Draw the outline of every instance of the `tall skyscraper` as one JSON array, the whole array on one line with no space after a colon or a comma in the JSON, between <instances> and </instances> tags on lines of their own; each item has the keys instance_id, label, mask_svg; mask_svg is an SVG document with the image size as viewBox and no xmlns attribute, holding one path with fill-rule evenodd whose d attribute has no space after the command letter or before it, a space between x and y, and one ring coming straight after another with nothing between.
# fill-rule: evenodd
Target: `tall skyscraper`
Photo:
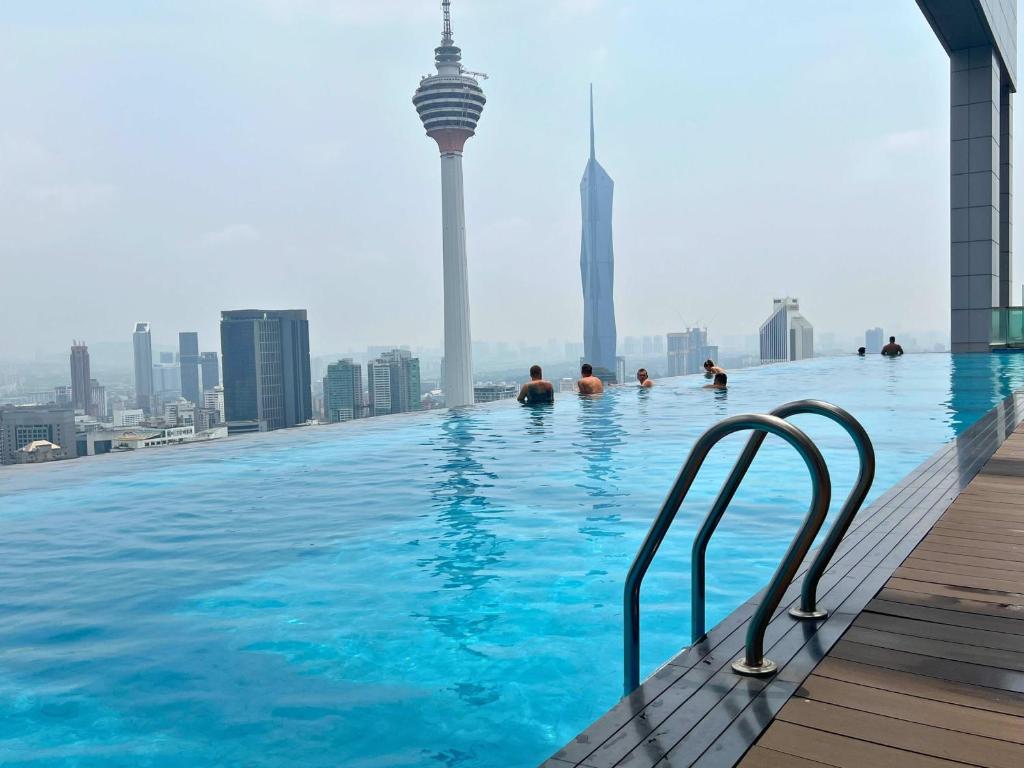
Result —
<instances>
[{"instance_id":1,"label":"tall skyscraper","mask_svg":"<svg viewBox=\"0 0 1024 768\"><path fill-rule=\"evenodd\" d=\"M613 382L616 377L616 328L613 295L613 272L612 219L613 181L596 159L592 85L590 103L590 156L580 185L582 216L581 256L580 260L584 306L584 357L593 367L596 376Z\"/></svg>"},{"instance_id":2,"label":"tall skyscraper","mask_svg":"<svg viewBox=\"0 0 1024 768\"><path fill-rule=\"evenodd\" d=\"M201 405L200 368L200 362L198 336L197 332L179 332L179 356L181 371L181 392L183 397L190 402Z\"/></svg>"},{"instance_id":3,"label":"tall skyscraper","mask_svg":"<svg viewBox=\"0 0 1024 768\"><path fill-rule=\"evenodd\" d=\"M75 341L71 347L70 358L72 389L72 407L76 410L80 410L91 415L95 415L92 402L91 391L90 360L87 346L83 342Z\"/></svg>"},{"instance_id":4,"label":"tall skyscraper","mask_svg":"<svg viewBox=\"0 0 1024 768\"><path fill-rule=\"evenodd\" d=\"M461 67L461 49L454 45L450 20L450 1L443 0L443 29L441 45L435 49L435 64L438 74L424 77L414 95L413 101L427 134L437 142L441 158L444 307L444 347L445 367L443 384L448 407L472 404L474 399L463 189L462 155L465 142L473 135L486 100L477 79Z\"/></svg>"},{"instance_id":5,"label":"tall skyscraper","mask_svg":"<svg viewBox=\"0 0 1024 768\"><path fill-rule=\"evenodd\" d=\"M362 378L362 366L346 358L327 366L327 375L323 378L324 396L324 409L326 421L337 422L359 418L363 415Z\"/></svg>"},{"instance_id":6,"label":"tall skyscraper","mask_svg":"<svg viewBox=\"0 0 1024 768\"><path fill-rule=\"evenodd\" d=\"M667 334L667 360L668 376L688 375L702 372L704 361L708 359L718 360L718 346L707 345L707 328L691 328L684 332Z\"/></svg>"},{"instance_id":7,"label":"tall skyscraper","mask_svg":"<svg viewBox=\"0 0 1024 768\"><path fill-rule=\"evenodd\" d=\"M211 390L220 384L220 372L217 352L203 352L200 359L202 387L203 392Z\"/></svg>"},{"instance_id":8,"label":"tall skyscraper","mask_svg":"<svg viewBox=\"0 0 1024 768\"><path fill-rule=\"evenodd\" d=\"M773 300L773 314L760 327L760 355L762 363L793 361L813 357L813 326L800 314L798 299L787 297Z\"/></svg>"},{"instance_id":9,"label":"tall skyscraper","mask_svg":"<svg viewBox=\"0 0 1024 768\"><path fill-rule=\"evenodd\" d=\"M367 363L368 404L370 415L381 415L389 413L402 413L420 409L420 397L421 381L418 357L414 358L408 350L394 349Z\"/></svg>"},{"instance_id":10,"label":"tall skyscraper","mask_svg":"<svg viewBox=\"0 0 1024 768\"><path fill-rule=\"evenodd\" d=\"M867 353L872 354L879 354L884 344L884 330L878 326L865 332L865 345Z\"/></svg>"},{"instance_id":11,"label":"tall skyscraper","mask_svg":"<svg viewBox=\"0 0 1024 768\"><path fill-rule=\"evenodd\" d=\"M134 367L134 377L136 396L136 407L142 409L148 414L152 413L153 407L153 362L150 326L149 322L137 322L135 326L133 337Z\"/></svg>"},{"instance_id":12,"label":"tall skyscraper","mask_svg":"<svg viewBox=\"0 0 1024 768\"><path fill-rule=\"evenodd\" d=\"M221 316L221 342L226 420L230 433L266 431L295 426L311 420L312 412L308 324L305 310L248 310L222 311Z\"/></svg>"}]
</instances>

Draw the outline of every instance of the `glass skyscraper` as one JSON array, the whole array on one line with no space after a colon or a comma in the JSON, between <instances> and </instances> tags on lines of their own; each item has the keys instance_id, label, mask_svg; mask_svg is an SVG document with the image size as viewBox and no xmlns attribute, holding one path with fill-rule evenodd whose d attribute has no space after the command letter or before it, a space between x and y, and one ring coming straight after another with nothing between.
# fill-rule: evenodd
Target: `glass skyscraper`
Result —
<instances>
[{"instance_id":1,"label":"glass skyscraper","mask_svg":"<svg viewBox=\"0 0 1024 768\"><path fill-rule=\"evenodd\" d=\"M580 185L582 214L581 256L580 260L584 308L584 359L593 366L595 375L605 380L614 381L616 377L616 327L613 297L613 277L614 271L612 237L612 207L614 182L596 159L594 133L593 95L591 86L590 107L590 156Z\"/></svg>"},{"instance_id":2,"label":"glass skyscraper","mask_svg":"<svg viewBox=\"0 0 1024 768\"><path fill-rule=\"evenodd\" d=\"M236 310L221 312L221 341L225 418L230 433L265 431L294 426L312 420L308 323L305 310Z\"/></svg>"},{"instance_id":3,"label":"glass skyscraper","mask_svg":"<svg viewBox=\"0 0 1024 768\"><path fill-rule=\"evenodd\" d=\"M362 366L347 358L327 366L327 375L323 378L324 396L324 410L326 421L337 422L360 418L363 414L363 403Z\"/></svg>"}]
</instances>

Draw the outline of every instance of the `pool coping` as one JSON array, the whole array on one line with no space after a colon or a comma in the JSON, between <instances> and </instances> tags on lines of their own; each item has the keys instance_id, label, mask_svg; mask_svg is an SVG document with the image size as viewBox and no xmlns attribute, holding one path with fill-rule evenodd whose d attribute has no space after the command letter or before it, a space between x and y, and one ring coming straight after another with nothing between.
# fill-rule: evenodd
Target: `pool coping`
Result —
<instances>
[{"instance_id":1,"label":"pool coping","mask_svg":"<svg viewBox=\"0 0 1024 768\"><path fill-rule=\"evenodd\" d=\"M542 768L611 768L615 766L733 766L744 755L897 568L1024 418L1024 392L1023 388L1011 394L862 511L841 544L819 586L819 605L831 611L823 622L797 622L787 615L788 608L798 603L804 573L814 553L809 554L772 619L765 637L765 654L780 666L777 675L767 679L740 677L728 665L741 654L747 625L764 591L759 591L714 627L703 642L683 649L594 723L542 764Z\"/></svg>"}]
</instances>

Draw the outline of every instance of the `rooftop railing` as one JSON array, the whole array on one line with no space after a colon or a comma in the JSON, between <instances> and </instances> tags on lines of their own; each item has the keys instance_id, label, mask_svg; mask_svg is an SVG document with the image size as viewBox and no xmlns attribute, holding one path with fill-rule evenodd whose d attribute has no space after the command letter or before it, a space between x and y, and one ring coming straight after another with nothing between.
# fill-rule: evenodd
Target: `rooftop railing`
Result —
<instances>
[{"instance_id":1,"label":"rooftop railing","mask_svg":"<svg viewBox=\"0 0 1024 768\"><path fill-rule=\"evenodd\" d=\"M1024 307L1002 307L992 309L992 323L990 339L990 345L996 347L1024 347Z\"/></svg>"}]
</instances>

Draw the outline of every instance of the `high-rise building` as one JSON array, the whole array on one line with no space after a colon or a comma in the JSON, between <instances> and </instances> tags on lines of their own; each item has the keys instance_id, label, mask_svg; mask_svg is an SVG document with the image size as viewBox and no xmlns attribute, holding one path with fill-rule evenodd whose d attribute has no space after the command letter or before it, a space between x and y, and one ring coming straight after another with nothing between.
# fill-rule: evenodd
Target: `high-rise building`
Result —
<instances>
[{"instance_id":1,"label":"high-rise building","mask_svg":"<svg viewBox=\"0 0 1024 768\"><path fill-rule=\"evenodd\" d=\"M667 333L667 376L687 375L699 373L703 370L703 364L706 359L718 360L718 347L707 343L707 328L691 328L681 333Z\"/></svg>"},{"instance_id":2,"label":"high-rise building","mask_svg":"<svg viewBox=\"0 0 1024 768\"><path fill-rule=\"evenodd\" d=\"M461 64L461 49L454 45L451 27L449 0L443 0L443 27L441 43L435 50L436 75L423 77L412 99L427 134L437 142L441 159L443 256L444 306L444 356L446 361L443 384L448 407L472 404L474 395L473 388L467 257L466 252L462 159L465 142L473 135L486 100L477 79L464 70Z\"/></svg>"},{"instance_id":3,"label":"high-rise building","mask_svg":"<svg viewBox=\"0 0 1024 768\"><path fill-rule=\"evenodd\" d=\"M865 347L868 354L879 354L884 344L884 330L878 326L865 332Z\"/></svg>"},{"instance_id":4,"label":"high-rise building","mask_svg":"<svg viewBox=\"0 0 1024 768\"><path fill-rule=\"evenodd\" d=\"M70 358L72 389L72 406L75 410L79 410L91 415L95 415L92 405L90 363L88 349L84 342L75 341L71 347Z\"/></svg>"},{"instance_id":5,"label":"high-rise building","mask_svg":"<svg viewBox=\"0 0 1024 768\"><path fill-rule=\"evenodd\" d=\"M593 104L593 91L591 85L590 104L590 156L580 185L582 217L581 254L580 260L584 309L584 357L593 367L595 375L604 380L616 381L616 345L617 341L613 293L613 279L614 271L612 237L612 223L613 181L596 159Z\"/></svg>"},{"instance_id":6,"label":"high-rise building","mask_svg":"<svg viewBox=\"0 0 1024 768\"><path fill-rule=\"evenodd\" d=\"M420 409L420 391L421 387L419 359L412 356L408 350L394 349L383 354L377 359L367 363L367 382L369 415L380 415L388 413L401 413Z\"/></svg>"},{"instance_id":7,"label":"high-rise building","mask_svg":"<svg viewBox=\"0 0 1024 768\"><path fill-rule=\"evenodd\" d=\"M153 362L150 326L149 322L137 322L135 326L133 336L134 368L134 377L136 397L136 406L147 413L151 413L153 409Z\"/></svg>"},{"instance_id":8,"label":"high-rise building","mask_svg":"<svg viewBox=\"0 0 1024 768\"><path fill-rule=\"evenodd\" d=\"M72 390L70 386L60 385L54 388L54 396L53 400L56 405L60 407L71 407L73 399L72 394Z\"/></svg>"},{"instance_id":9,"label":"high-rise building","mask_svg":"<svg viewBox=\"0 0 1024 768\"><path fill-rule=\"evenodd\" d=\"M175 400L182 396L181 368L178 363L157 363L152 365L153 394L151 398L153 405L150 413L157 413L161 403Z\"/></svg>"},{"instance_id":10,"label":"high-rise building","mask_svg":"<svg viewBox=\"0 0 1024 768\"><path fill-rule=\"evenodd\" d=\"M200 362L198 336L197 332L179 332L179 356L181 372L181 387L182 397L194 404L201 403Z\"/></svg>"},{"instance_id":11,"label":"high-rise building","mask_svg":"<svg viewBox=\"0 0 1024 768\"><path fill-rule=\"evenodd\" d=\"M224 394L223 387L219 385L218 385L204 391L203 398L203 403L204 409L217 413L217 423L224 421L225 408L224 405Z\"/></svg>"},{"instance_id":12,"label":"high-rise building","mask_svg":"<svg viewBox=\"0 0 1024 768\"><path fill-rule=\"evenodd\" d=\"M640 355L642 351L642 345L640 337L628 336L624 338L623 349L624 355L635 356Z\"/></svg>"},{"instance_id":13,"label":"high-rise building","mask_svg":"<svg viewBox=\"0 0 1024 768\"><path fill-rule=\"evenodd\" d=\"M203 352L200 359L201 375L201 384L203 392L211 390L220 384L220 375L218 357L218 352Z\"/></svg>"},{"instance_id":14,"label":"high-rise building","mask_svg":"<svg viewBox=\"0 0 1024 768\"><path fill-rule=\"evenodd\" d=\"M221 345L226 422L230 433L272 430L299 425L312 419L312 394L311 390L308 322L305 310L260 310L249 309L221 312Z\"/></svg>"},{"instance_id":15,"label":"high-rise building","mask_svg":"<svg viewBox=\"0 0 1024 768\"><path fill-rule=\"evenodd\" d=\"M517 396L519 389L515 384L500 383L496 384L492 383L486 384L477 384L474 388L474 399L475 403L483 403L492 402L505 399L512 399Z\"/></svg>"},{"instance_id":16,"label":"high-rise building","mask_svg":"<svg viewBox=\"0 0 1024 768\"><path fill-rule=\"evenodd\" d=\"M800 314L798 299L787 297L773 300L773 313L760 328L760 355L762 364L798 360L813 357L813 326Z\"/></svg>"},{"instance_id":17,"label":"high-rise building","mask_svg":"<svg viewBox=\"0 0 1024 768\"><path fill-rule=\"evenodd\" d=\"M325 419L330 422L340 422L362 417L363 413L362 367L349 357L327 366L327 375L323 378L324 398L324 411Z\"/></svg>"},{"instance_id":18,"label":"high-rise building","mask_svg":"<svg viewBox=\"0 0 1024 768\"><path fill-rule=\"evenodd\" d=\"M102 386L93 378L90 382L90 389L91 405L92 409L89 413L99 419L105 419L108 415L108 406L106 392L106 388Z\"/></svg>"},{"instance_id":19,"label":"high-rise building","mask_svg":"<svg viewBox=\"0 0 1024 768\"><path fill-rule=\"evenodd\" d=\"M0 464L12 464L17 462L16 452L35 441L46 441L60 447L60 451L54 454L53 458L77 458L77 449L76 430L73 409L48 406L0 406Z\"/></svg>"},{"instance_id":20,"label":"high-rise building","mask_svg":"<svg viewBox=\"0 0 1024 768\"><path fill-rule=\"evenodd\" d=\"M175 364L176 360L176 356L174 352L159 352L159 364L171 365Z\"/></svg>"}]
</instances>

